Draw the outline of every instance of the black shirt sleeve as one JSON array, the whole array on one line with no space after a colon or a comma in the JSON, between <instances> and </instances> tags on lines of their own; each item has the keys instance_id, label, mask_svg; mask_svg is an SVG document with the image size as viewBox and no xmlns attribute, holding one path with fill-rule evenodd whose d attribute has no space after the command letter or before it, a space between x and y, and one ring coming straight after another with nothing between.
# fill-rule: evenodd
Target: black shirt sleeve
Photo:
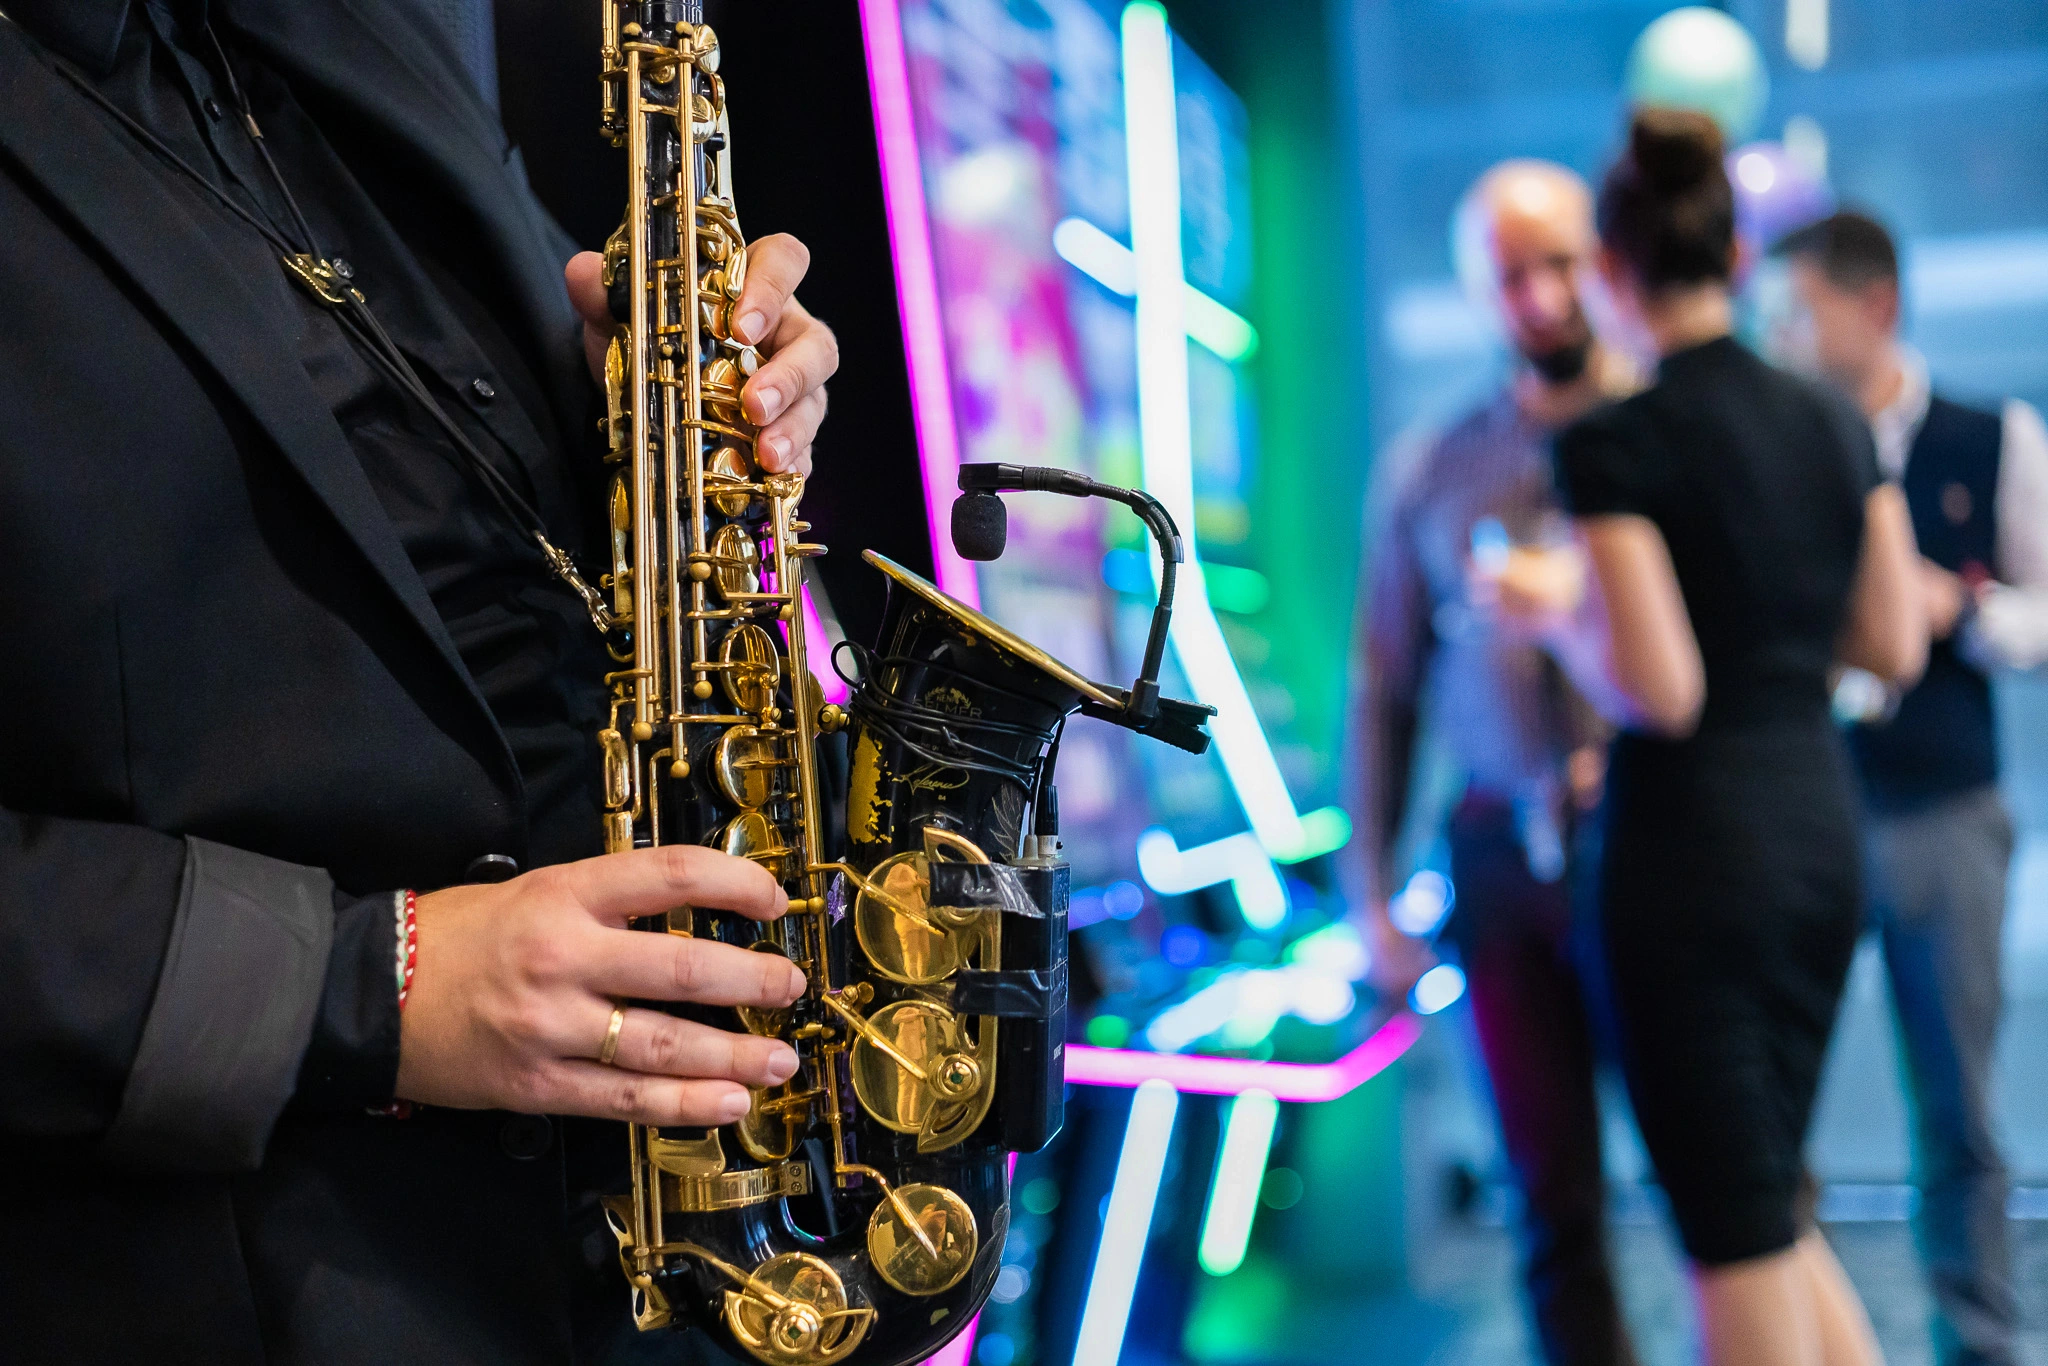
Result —
<instances>
[{"instance_id":1,"label":"black shirt sleeve","mask_svg":"<svg viewBox=\"0 0 2048 1366\"><path fill-rule=\"evenodd\" d=\"M321 1110L352 1111L383 1104L393 1098L398 1064L400 1029L396 968L398 909L403 893L385 893L359 898L335 892L334 939L311 1037L299 1070L294 1104Z\"/></svg>"},{"instance_id":2,"label":"black shirt sleeve","mask_svg":"<svg viewBox=\"0 0 2048 1366\"><path fill-rule=\"evenodd\" d=\"M1578 516L1613 514L1651 515L1644 473L1644 453L1639 443L1628 440L1623 413L1617 406L1595 411L1564 429L1557 438L1554 451L1555 471L1559 492L1568 510Z\"/></svg>"}]
</instances>

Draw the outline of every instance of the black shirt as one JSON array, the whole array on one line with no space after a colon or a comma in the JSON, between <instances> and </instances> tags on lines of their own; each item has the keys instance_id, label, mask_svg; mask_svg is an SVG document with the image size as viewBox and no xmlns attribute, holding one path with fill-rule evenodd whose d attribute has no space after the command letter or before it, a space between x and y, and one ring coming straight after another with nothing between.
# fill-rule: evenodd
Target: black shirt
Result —
<instances>
[{"instance_id":1,"label":"black shirt","mask_svg":"<svg viewBox=\"0 0 2048 1366\"><path fill-rule=\"evenodd\" d=\"M551 537L575 553L589 504L533 369L499 321L461 279L462 227L436 205L410 193L401 173L388 166L366 166L368 186L282 81L225 33L220 36L279 175L265 167L207 33L204 1L133 4L101 90L198 172L295 243L345 263L382 323L468 439L537 511ZM218 250L234 259L278 317L290 318L305 370L334 413L461 655L512 747L525 786L528 844L515 852L528 867L597 853L600 828L591 737L601 723L603 654L581 602L542 566L529 536L486 494L435 420L384 376L328 309L289 276L266 238L173 166L148 154L142 159L188 207ZM303 214L316 240L304 244L284 188Z\"/></svg>"},{"instance_id":2,"label":"black shirt","mask_svg":"<svg viewBox=\"0 0 2048 1366\"><path fill-rule=\"evenodd\" d=\"M1730 336L1666 356L1654 387L1584 418L1560 434L1557 451L1560 483L1576 515L1631 513L1651 519L1665 538L1704 662L1707 683L1702 732L1728 725L1826 715L1835 641L1843 623L1862 541L1864 498L1880 479L1869 424L1834 395L1766 364Z\"/></svg>"},{"instance_id":3,"label":"black shirt","mask_svg":"<svg viewBox=\"0 0 2048 1366\"><path fill-rule=\"evenodd\" d=\"M404 168L368 152L377 131L321 122L289 87L223 25L218 34L278 173L265 166L208 32L205 0L85 0L60 5L18 0L8 10L189 167L294 243L345 262L381 322L463 434L537 511L551 539L574 555L592 541L598 454L579 460L563 434L584 415L555 413L537 376L546 363L511 340L520 330L494 315L488 289L464 267L478 251L452 208L413 191ZM579 599L545 569L528 534L483 489L435 420L380 373L327 307L294 280L264 235L137 138L135 168L159 179L202 236L296 340L299 361L339 425L512 752L523 784L524 847L504 850L529 868L601 852L599 766L593 738L602 721L605 650ZM390 1098L399 1039L393 918L388 888L339 888L334 937L316 1028L299 1075L299 1103L350 1108ZM316 240L305 243L280 178Z\"/></svg>"}]
</instances>

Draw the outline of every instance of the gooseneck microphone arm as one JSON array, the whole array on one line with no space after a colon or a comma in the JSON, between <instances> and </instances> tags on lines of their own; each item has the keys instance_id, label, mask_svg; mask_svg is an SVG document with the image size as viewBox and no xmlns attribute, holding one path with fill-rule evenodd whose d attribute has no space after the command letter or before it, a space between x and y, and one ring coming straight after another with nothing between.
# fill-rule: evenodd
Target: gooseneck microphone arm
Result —
<instances>
[{"instance_id":1,"label":"gooseneck microphone arm","mask_svg":"<svg viewBox=\"0 0 2048 1366\"><path fill-rule=\"evenodd\" d=\"M998 492L1043 491L1077 498L1100 497L1128 506L1146 525L1157 543L1161 561L1159 592L1139 676L1130 689L1125 709L1132 720L1151 723L1159 712L1158 678L1167 641L1175 593L1177 570L1186 553L1177 527L1162 503L1143 491L1101 483L1082 474L1058 468L984 463L963 465L959 470L960 497L953 508L953 532L956 547L965 558L987 560L1001 555L1006 534L1006 516Z\"/></svg>"}]
</instances>

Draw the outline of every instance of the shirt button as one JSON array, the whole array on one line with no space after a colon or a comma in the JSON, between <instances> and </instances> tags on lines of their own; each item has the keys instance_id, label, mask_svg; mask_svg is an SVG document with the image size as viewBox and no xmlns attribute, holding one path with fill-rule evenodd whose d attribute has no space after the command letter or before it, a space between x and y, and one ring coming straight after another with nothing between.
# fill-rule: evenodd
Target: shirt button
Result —
<instances>
[{"instance_id":1,"label":"shirt button","mask_svg":"<svg viewBox=\"0 0 2048 1366\"><path fill-rule=\"evenodd\" d=\"M332 258L331 265L335 274L344 281L351 280L355 272L351 264L338 255Z\"/></svg>"},{"instance_id":2,"label":"shirt button","mask_svg":"<svg viewBox=\"0 0 2048 1366\"><path fill-rule=\"evenodd\" d=\"M538 1115L515 1114L508 1117L501 1126L499 1140L501 1148L506 1155L514 1160L529 1161L539 1158L547 1152L552 1142L552 1125L547 1117Z\"/></svg>"},{"instance_id":3,"label":"shirt button","mask_svg":"<svg viewBox=\"0 0 2048 1366\"><path fill-rule=\"evenodd\" d=\"M496 390L486 379L479 377L472 380L470 386L480 401L487 403L495 398Z\"/></svg>"},{"instance_id":4,"label":"shirt button","mask_svg":"<svg viewBox=\"0 0 2048 1366\"><path fill-rule=\"evenodd\" d=\"M204 98L202 107L210 119L218 121L222 118L223 114L222 108L216 99L211 96Z\"/></svg>"}]
</instances>

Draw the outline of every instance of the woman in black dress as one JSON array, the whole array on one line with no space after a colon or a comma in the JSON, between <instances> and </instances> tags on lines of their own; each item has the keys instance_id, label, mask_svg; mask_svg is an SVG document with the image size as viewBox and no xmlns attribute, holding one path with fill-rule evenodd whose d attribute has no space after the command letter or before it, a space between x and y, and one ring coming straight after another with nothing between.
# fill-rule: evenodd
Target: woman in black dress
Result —
<instances>
[{"instance_id":1,"label":"woman in black dress","mask_svg":"<svg viewBox=\"0 0 2048 1366\"><path fill-rule=\"evenodd\" d=\"M1558 473L1590 561L1594 627L1562 649L1584 686L1622 728L1612 754L1600 876L1601 924L1623 1064L1639 1124L1693 1265L1706 1361L1750 1366L1828 1366L1879 1360L1866 1316L1802 1201L1802 1149L1825 1048L1860 926L1859 859L1852 790L1829 714L1829 671L1841 660L1903 685L1919 674L1926 648L1907 513L1897 490L1879 481L1870 431L1850 406L1761 361L1732 337L1733 206L1716 128L1700 115L1644 110L1599 196L1603 272L1622 321L1640 328L1662 359L1655 385L1570 427L1557 442Z\"/></svg>"}]
</instances>

